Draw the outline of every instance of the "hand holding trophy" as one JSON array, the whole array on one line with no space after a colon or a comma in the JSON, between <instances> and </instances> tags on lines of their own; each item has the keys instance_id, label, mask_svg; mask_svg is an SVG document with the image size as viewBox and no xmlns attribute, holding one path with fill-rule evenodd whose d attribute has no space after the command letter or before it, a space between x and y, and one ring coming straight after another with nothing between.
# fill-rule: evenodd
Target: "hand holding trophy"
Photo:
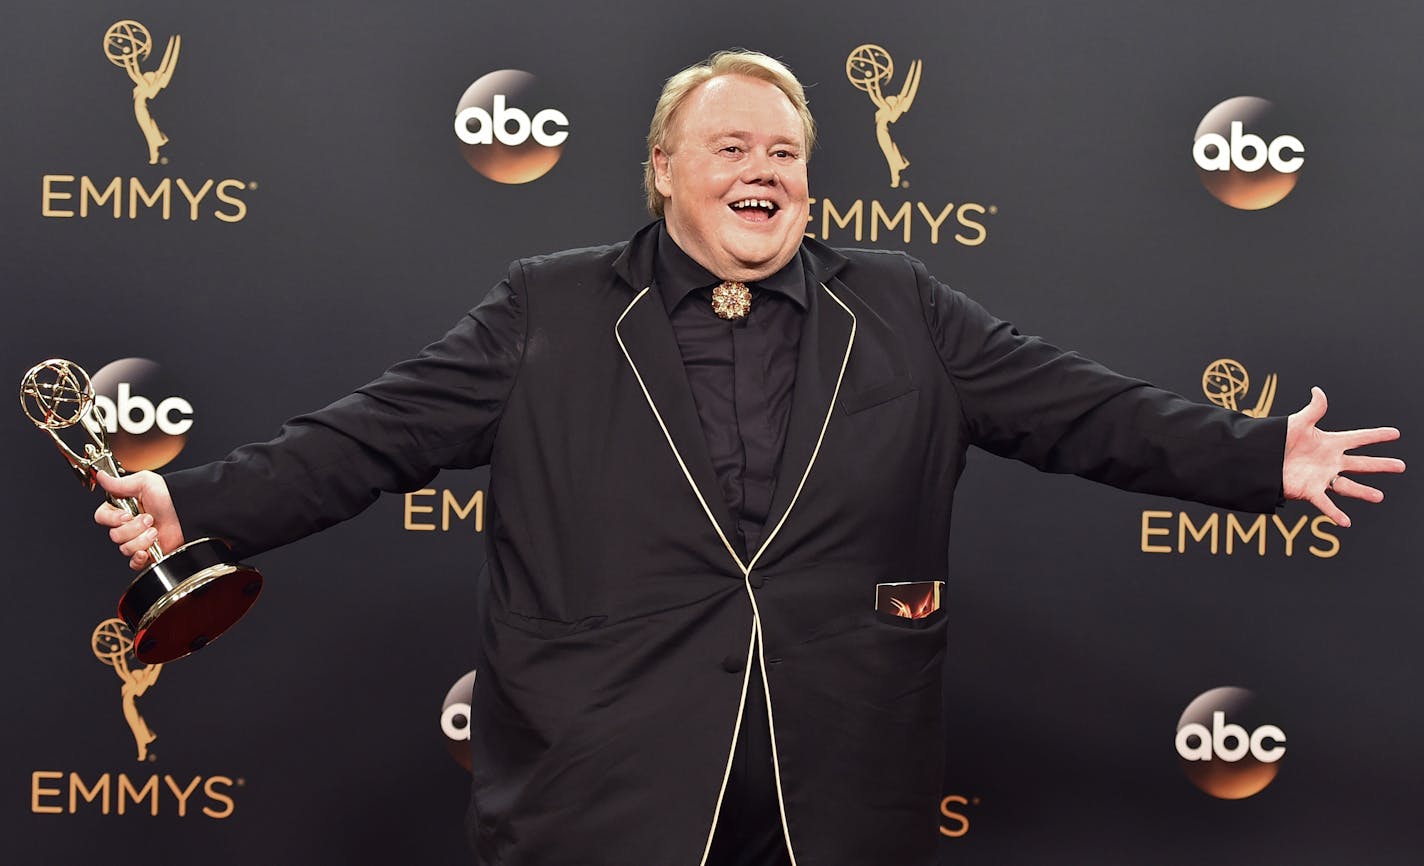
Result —
<instances>
[{"instance_id":1,"label":"hand holding trophy","mask_svg":"<svg viewBox=\"0 0 1424 866\"><path fill-rule=\"evenodd\" d=\"M217 538L201 538L166 553L155 543L147 549L152 563L134 578L118 604L119 615L134 633L134 653L145 664L166 663L199 650L241 618L258 596L264 580L258 571L243 563L231 562L229 545ZM118 479L124 471L109 448L97 412L92 383L83 368L67 360L51 359L32 367L21 381L20 398L23 411L38 428L48 433L82 483L91 490L96 486L96 474L101 471ZM143 512L137 499L106 497L112 505L136 517ZM76 451L60 434L78 430L88 439Z\"/></svg>"}]
</instances>

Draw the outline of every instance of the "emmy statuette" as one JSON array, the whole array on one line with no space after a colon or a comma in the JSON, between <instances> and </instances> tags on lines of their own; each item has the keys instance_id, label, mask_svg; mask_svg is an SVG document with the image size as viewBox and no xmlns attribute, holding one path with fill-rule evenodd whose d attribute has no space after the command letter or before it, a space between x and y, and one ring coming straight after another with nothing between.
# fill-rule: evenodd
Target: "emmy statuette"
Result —
<instances>
[{"instance_id":1,"label":"emmy statuette","mask_svg":"<svg viewBox=\"0 0 1424 866\"><path fill-rule=\"evenodd\" d=\"M165 554L156 543L147 549L154 562L133 580L118 603L118 614L133 632L134 655L145 664L163 664L201 649L241 618L260 593L263 578L255 568L231 560L230 546L218 538L200 538ZM97 486L96 473L101 470L117 478L125 473L107 444L89 376L81 367L67 360L51 359L34 366L24 375L19 393L23 411L38 428L48 433L81 482L91 490ZM136 517L143 512L136 499L107 497L110 503ZM87 437L78 451L65 442L59 433L79 428Z\"/></svg>"}]
</instances>

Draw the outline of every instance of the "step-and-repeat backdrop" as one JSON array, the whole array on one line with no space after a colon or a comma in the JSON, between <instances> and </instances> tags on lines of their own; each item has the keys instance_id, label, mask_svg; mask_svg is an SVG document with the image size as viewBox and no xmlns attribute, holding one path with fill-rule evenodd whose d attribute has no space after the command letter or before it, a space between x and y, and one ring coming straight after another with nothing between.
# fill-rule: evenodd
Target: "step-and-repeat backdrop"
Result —
<instances>
[{"instance_id":1,"label":"step-and-repeat backdrop","mask_svg":"<svg viewBox=\"0 0 1424 866\"><path fill-rule=\"evenodd\" d=\"M749 46L782 58L805 80L820 125L807 234L835 245L906 249L1003 318L1182 394L1254 415L1294 412L1317 383L1331 396L1327 427L1401 425L1407 439L1381 451L1409 459L1420 416L1421 164L1424 6L1399 2L1087 2L715 4L324 0L302 3L67 0L12 8L0 83L8 129L3 167L3 364L13 384L38 360L69 357L92 373L112 444L130 468L189 467L271 434L285 417L328 403L439 335L494 284L514 257L624 239L645 221L639 184L647 119L663 79L720 47ZM1131 495L976 455L959 495L952 549L944 797L923 805L949 864L1414 864L1424 859L1415 813L1424 796L1419 486L1411 477L1385 479L1386 504L1346 506L1358 525L1348 530L1297 504L1265 517ZM17 407L4 425L5 668L0 817L8 863L467 863L461 826L468 782L466 699L477 670L473 632L488 497L482 472L448 474L334 529L258 558L268 587L246 621L197 657L161 666L138 663L113 608L130 574L89 516L96 504ZM916 743L886 743L887 760L917 762Z\"/></svg>"}]
</instances>

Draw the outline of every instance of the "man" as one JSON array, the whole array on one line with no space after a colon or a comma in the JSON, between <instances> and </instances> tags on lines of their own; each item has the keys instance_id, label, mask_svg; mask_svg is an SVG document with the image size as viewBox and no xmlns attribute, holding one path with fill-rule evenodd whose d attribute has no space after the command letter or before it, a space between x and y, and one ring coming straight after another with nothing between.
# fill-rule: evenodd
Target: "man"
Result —
<instances>
[{"instance_id":1,"label":"man","mask_svg":"<svg viewBox=\"0 0 1424 866\"><path fill-rule=\"evenodd\" d=\"M1392 429L1327 434L1314 427L1326 408L1322 392L1291 419L1256 419L1179 398L1018 333L899 253L836 251L802 237L808 208L806 163L815 133L800 83L770 57L741 52L720 54L668 80L650 127L645 186L657 221L627 243L519 261L491 295L437 343L331 407L290 421L278 439L164 480L150 472L103 482L109 493L139 497L149 515L130 520L106 504L95 515L138 569L151 542L174 547L185 534L223 534L242 556L284 543L357 513L383 492L417 489L441 468L491 464L488 604L479 628L485 663L472 699L473 792L470 827L477 863L549 866L655 864L932 864L937 857L933 807L941 780L943 610L910 620L876 611L876 584L944 581L952 496L969 445L1130 489L1266 512L1286 496L1310 501L1347 526L1327 492L1379 502L1382 493L1339 474L1403 470L1401 461L1344 452L1398 437ZM883 758L884 743L915 742L923 758L909 764Z\"/></svg>"}]
</instances>

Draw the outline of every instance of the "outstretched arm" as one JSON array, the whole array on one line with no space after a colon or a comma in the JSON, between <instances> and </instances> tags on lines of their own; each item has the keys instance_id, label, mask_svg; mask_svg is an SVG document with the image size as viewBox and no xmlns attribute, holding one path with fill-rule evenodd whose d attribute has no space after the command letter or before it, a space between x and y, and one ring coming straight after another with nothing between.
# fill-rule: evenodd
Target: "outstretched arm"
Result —
<instances>
[{"instance_id":1,"label":"outstretched arm","mask_svg":"<svg viewBox=\"0 0 1424 866\"><path fill-rule=\"evenodd\" d=\"M1372 502L1381 502L1385 495L1379 490L1346 477L1342 473L1404 472L1404 461L1392 458L1347 454L1354 449L1398 439L1400 434L1397 428L1385 427L1335 432L1321 430L1316 426L1327 410L1326 396L1320 388L1313 387L1311 400L1303 409L1289 416L1282 474L1283 489L1287 498L1308 501L1342 527L1350 526L1350 518L1335 505L1329 494L1333 493Z\"/></svg>"},{"instance_id":2,"label":"outstretched arm","mask_svg":"<svg viewBox=\"0 0 1424 866\"><path fill-rule=\"evenodd\" d=\"M184 541L211 535L227 541L240 559L285 544L352 517L376 501L380 493L418 490L442 468L468 468L489 463L503 411L524 358L526 323L523 263L515 263L506 279L440 339L412 359L397 364L379 378L325 408L291 419L273 441L243 446L222 460L164 474L138 472L115 479L100 475L99 482L110 495L137 498L145 513L133 518L106 503L94 515L136 571L152 563L147 548L156 541L167 552Z\"/></svg>"}]
</instances>

